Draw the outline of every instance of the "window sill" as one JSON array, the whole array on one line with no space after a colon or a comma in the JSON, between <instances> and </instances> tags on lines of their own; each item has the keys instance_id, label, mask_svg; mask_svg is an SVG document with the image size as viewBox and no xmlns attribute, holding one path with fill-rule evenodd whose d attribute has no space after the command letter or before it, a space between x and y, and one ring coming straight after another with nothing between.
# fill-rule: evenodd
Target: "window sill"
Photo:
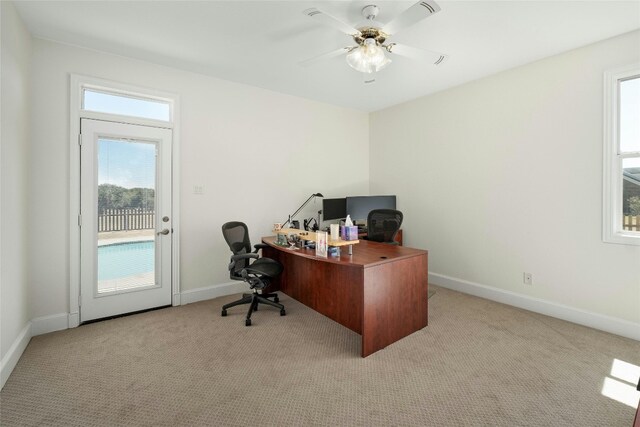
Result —
<instances>
[{"instance_id":1,"label":"window sill","mask_svg":"<svg viewBox=\"0 0 640 427\"><path fill-rule=\"evenodd\" d=\"M627 245L636 246L640 246L640 234L634 233L635 234L619 233L614 233L614 234L607 236L603 238L604 243L622 244Z\"/></svg>"}]
</instances>

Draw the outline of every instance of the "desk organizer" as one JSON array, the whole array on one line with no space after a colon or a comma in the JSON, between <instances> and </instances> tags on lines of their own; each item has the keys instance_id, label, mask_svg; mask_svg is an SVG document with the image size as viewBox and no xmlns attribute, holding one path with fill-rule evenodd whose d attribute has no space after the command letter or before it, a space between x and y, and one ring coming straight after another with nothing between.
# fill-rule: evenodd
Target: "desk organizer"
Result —
<instances>
[{"instance_id":1,"label":"desk organizer","mask_svg":"<svg viewBox=\"0 0 640 427\"><path fill-rule=\"evenodd\" d=\"M291 234L296 234L302 239L306 241L310 241L317 242L317 237L316 233L298 229L284 228L279 230L272 230L277 235L276 240L278 243L282 239L281 235L283 236L286 244L286 235ZM352 235L356 238L351 240L341 239L337 240L327 239L327 247L337 247L348 246L349 255L352 255L352 245L360 243L357 237L357 226L354 226L355 232L356 233Z\"/></svg>"}]
</instances>

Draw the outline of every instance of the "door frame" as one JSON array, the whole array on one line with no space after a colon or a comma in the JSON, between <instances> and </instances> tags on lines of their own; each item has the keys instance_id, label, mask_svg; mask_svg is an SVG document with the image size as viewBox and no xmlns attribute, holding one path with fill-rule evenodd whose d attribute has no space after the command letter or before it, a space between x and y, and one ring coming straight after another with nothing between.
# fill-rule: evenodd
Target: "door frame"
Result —
<instances>
[{"instance_id":1,"label":"door frame","mask_svg":"<svg viewBox=\"0 0 640 427\"><path fill-rule=\"evenodd\" d=\"M70 172L69 249L69 303L68 328L78 327L80 320L80 250L80 145L80 121L84 118L139 125L172 129L172 163L171 167L172 183L171 187L172 199L171 213L173 226L171 264L172 306L180 305L180 272L179 268L180 240L180 180L180 153L179 98L177 94L75 74L70 74L70 121L69 126ZM100 89L136 97L162 100L171 104L171 119L169 122L82 110L83 88Z\"/></svg>"}]
</instances>

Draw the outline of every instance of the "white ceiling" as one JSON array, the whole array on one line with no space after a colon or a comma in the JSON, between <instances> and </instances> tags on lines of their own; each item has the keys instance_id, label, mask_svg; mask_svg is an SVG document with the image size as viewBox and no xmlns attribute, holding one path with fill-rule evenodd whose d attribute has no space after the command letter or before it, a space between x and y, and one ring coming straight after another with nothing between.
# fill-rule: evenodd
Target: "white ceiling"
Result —
<instances>
[{"instance_id":1,"label":"white ceiling","mask_svg":"<svg viewBox=\"0 0 640 427\"><path fill-rule=\"evenodd\" d=\"M387 22L416 1L367 1L97 1L21 1L14 4L34 36L141 59L306 98L367 111L374 111L469 81L640 28L640 1L438 1L442 11L391 37L390 41L447 54L449 59L439 67L395 56L392 63L378 74L376 84L364 85L362 74L348 67L343 57L334 58L310 68L301 67L298 62L354 43L347 36L337 30L322 25L301 13L305 8L316 7L350 24L362 22L361 8L373 2L381 8L377 21Z\"/></svg>"}]
</instances>

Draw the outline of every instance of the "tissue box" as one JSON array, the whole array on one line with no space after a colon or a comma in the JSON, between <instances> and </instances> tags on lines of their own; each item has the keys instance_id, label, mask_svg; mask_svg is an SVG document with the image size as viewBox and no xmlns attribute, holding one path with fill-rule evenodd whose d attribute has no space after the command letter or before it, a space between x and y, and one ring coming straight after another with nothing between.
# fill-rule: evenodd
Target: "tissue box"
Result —
<instances>
[{"instance_id":1,"label":"tissue box","mask_svg":"<svg viewBox=\"0 0 640 427\"><path fill-rule=\"evenodd\" d=\"M341 239L349 241L354 240L358 240L358 230L357 226L342 226L341 229Z\"/></svg>"}]
</instances>

